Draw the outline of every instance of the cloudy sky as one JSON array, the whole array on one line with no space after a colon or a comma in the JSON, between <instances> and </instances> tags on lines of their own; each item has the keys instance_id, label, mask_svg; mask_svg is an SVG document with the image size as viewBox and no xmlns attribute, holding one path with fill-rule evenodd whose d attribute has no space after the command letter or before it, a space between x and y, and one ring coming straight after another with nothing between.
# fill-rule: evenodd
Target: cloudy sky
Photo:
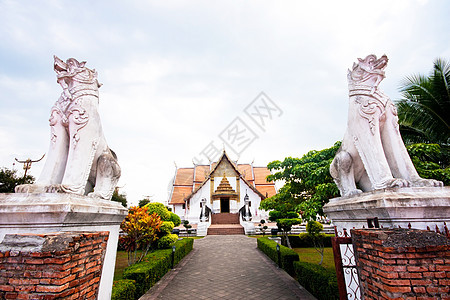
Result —
<instances>
[{"instance_id":1,"label":"cloudy sky","mask_svg":"<svg viewBox=\"0 0 450 300\"><path fill-rule=\"evenodd\" d=\"M135 204L146 195L160 201L167 200L167 189L175 171L175 162L178 167L191 167L192 161L207 162L207 157L225 148L230 156L240 162L264 166L269 162L289 156L299 157L311 150L328 148L344 136L347 114L347 90L346 73L356 59L372 53L378 56L385 54L390 58L386 78L380 87L394 100L400 97L398 87L405 76L417 73L429 73L436 58L450 59L450 2L444 0L348 1L64 1L16 1L0 0L0 167L13 167L14 159L38 158L48 151L50 132L48 122L50 109L61 93L53 68L53 54L63 59L74 57L98 71L100 83L100 112L106 137L111 148L117 153L122 170L121 191L127 193L129 203ZM33 165L30 173L38 178L44 162ZM14 166L22 174L21 164Z\"/></svg>"}]
</instances>

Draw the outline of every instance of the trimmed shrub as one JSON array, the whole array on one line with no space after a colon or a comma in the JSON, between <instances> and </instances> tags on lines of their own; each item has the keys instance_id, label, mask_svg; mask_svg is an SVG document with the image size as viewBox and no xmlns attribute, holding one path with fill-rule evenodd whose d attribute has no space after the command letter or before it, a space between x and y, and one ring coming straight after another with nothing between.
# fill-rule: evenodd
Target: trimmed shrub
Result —
<instances>
[{"instance_id":1,"label":"trimmed shrub","mask_svg":"<svg viewBox=\"0 0 450 300\"><path fill-rule=\"evenodd\" d=\"M154 202L156 203L149 203L144 206L146 208L147 208L149 214L155 213L160 216L161 220L165 221L169 221L170 217L170 213L166 207L161 203L160 203Z\"/></svg>"},{"instance_id":2,"label":"trimmed shrub","mask_svg":"<svg viewBox=\"0 0 450 300\"><path fill-rule=\"evenodd\" d=\"M294 275L295 273L293 265L294 262L299 260L298 254L294 251L284 246L280 245L281 266L285 271L291 275ZM279 264L278 257L278 253L276 249L277 242L273 241L266 237L262 237L257 239L257 244L259 249L263 252L271 259L276 263Z\"/></svg>"},{"instance_id":3,"label":"trimmed shrub","mask_svg":"<svg viewBox=\"0 0 450 300\"><path fill-rule=\"evenodd\" d=\"M329 300L339 299L339 294L336 273L333 271L328 270L318 265L304 262L296 261L293 265L299 283L312 294L320 300L324 299Z\"/></svg>"},{"instance_id":4,"label":"trimmed shrub","mask_svg":"<svg viewBox=\"0 0 450 300\"><path fill-rule=\"evenodd\" d=\"M135 283L137 283L133 280L123 279L125 280L118 280L113 282L112 292L111 296L111 300L134 300L135 298L135 294L136 290Z\"/></svg>"},{"instance_id":5,"label":"trimmed shrub","mask_svg":"<svg viewBox=\"0 0 450 300\"><path fill-rule=\"evenodd\" d=\"M170 221L164 221L159 229L161 234L170 234L172 231L174 227L174 223Z\"/></svg>"},{"instance_id":6,"label":"trimmed shrub","mask_svg":"<svg viewBox=\"0 0 450 300\"><path fill-rule=\"evenodd\" d=\"M157 241L159 250L160 249L166 249L171 247L178 239L178 235L174 234L167 234L162 237ZM172 223L171 221L170 223Z\"/></svg>"},{"instance_id":7,"label":"trimmed shrub","mask_svg":"<svg viewBox=\"0 0 450 300\"><path fill-rule=\"evenodd\" d=\"M301 233L298 235L290 235L289 237L291 245L294 248L310 248L314 247L314 245L312 237L307 233ZM323 238L324 246L325 247L332 247L331 241L331 237L335 236L333 235L324 235L324 240Z\"/></svg>"},{"instance_id":8,"label":"trimmed shrub","mask_svg":"<svg viewBox=\"0 0 450 300\"><path fill-rule=\"evenodd\" d=\"M170 212L170 216L169 221L172 221L174 225L174 227L177 227L181 225L181 221L180 217L176 214L172 212Z\"/></svg>"},{"instance_id":9,"label":"trimmed shrub","mask_svg":"<svg viewBox=\"0 0 450 300\"><path fill-rule=\"evenodd\" d=\"M124 279L128 279L135 282L135 299L137 299L147 292L155 283L163 277L172 266L172 249L163 249L161 250L157 250L147 255L142 262L133 265L125 269L123 276ZM193 239L189 238L183 239L175 242L174 264L176 264L193 249ZM129 298L116 298L118 300L127 299Z\"/></svg>"}]
</instances>

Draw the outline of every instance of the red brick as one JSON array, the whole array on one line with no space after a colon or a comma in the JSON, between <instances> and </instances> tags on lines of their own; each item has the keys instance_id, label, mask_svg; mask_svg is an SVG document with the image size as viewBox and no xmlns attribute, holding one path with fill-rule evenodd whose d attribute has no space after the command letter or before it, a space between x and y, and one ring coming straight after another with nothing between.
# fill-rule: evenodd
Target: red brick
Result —
<instances>
[{"instance_id":1,"label":"red brick","mask_svg":"<svg viewBox=\"0 0 450 300\"><path fill-rule=\"evenodd\" d=\"M399 273L395 272L384 272L378 269L374 272L379 275L385 278L391 278L389 279L397 278L399 277Z\"/></svg>"},{"instance_id":2,"label":"red brick","mask_svg":"<svg viewBox=\"0 0 450 300\"><path fill-rule=\"evenodd\" d=\"M42 276L42 272L40 271L31 271L25 270L27 271L24 271L23 275L24 277L41 278Z\"/></svg>"},{"instance_id":3,"label":"red brick","mask_svg":"<svg viewBox=\"0 0 450 300\"><path fill-rule=\"evenodd\" d=\"M57 272L47 271L42 273L42 277L47 278L62 278L68 276L70 274L70 270L65 270L67 271L61 271Z\"/></svg>"},{"instance_id":4,"label":"red brick","mask_svg":"<svg viewBox=\"0 0 450 300\"><path fill-rule=\"evenodd\" d=\"M426 287L427 292L430 294L434 294L438 293L438 288L434 286L430 286Z\"/></svg>"},{"instance_id":5,"label":"red brick","mask_svg":"<svg viewBox=\"0 0 450 300\"><path fill-rule=\"evenodd\" d=\"M40 284L49 284L51 283L51 279L49 278L41 278L39 281Z\"/></svg>"},{"instance_id":6,"label":"red brick","mask_svg":"<svg viewBox=\"0 0 450 300\"><path fill-rule=\"evenodd\" d=\"M450 264L445 264L447 265L436 265L436 271L450 271Z\"/></svg>"},{"instance_id":7,"label":"red brick","mask_svg":"<svg viewBox=\"0 0 450 300\"><path fill-rule=\"evenodd\" d=\"M56 285L61 285L71 281L75 279L76 277L76 275L74 274L71 275L64 278L56 279L51 279L51 284Z\"/></svg>"},{"instance_id":8,"label":"red brick","mask_svg":"<svg viewBox=\"0 0 450 300\"><path fill-rule=\"evenodd\" d=\"M69 288L75 287L79 285L79 281L80 280L77 279L73 280L69 282Z\"/></svg>"},{"instance_id":9,"label":"red brick","mask_svg":"<svg viewBox=\"0 0 450 300\"><path fill-rule=\"evenodd\" d=\"M394 286L410 286L410 280L404 279L391 279L381 278L381 282L384 282L382 283Z\"/></svg>"},{"instance_id":10,"label":"red brick","mask_svg":"<svg viewBox=\"0 0 450 300\"><path fill-rule=\"evenodd\" d=\"M72 274L75 273L79 272L85 269L85 267L83 266L78 266L71 269L71 271Z\"/></svg>"},{"instance_id":11,"label":"red brick","mask_svg":"<svg viewBox=\"0 0 450 300\"><path fill-rule=\"evenodd\" d=\"M12 264L21 264L23 262L23 258L21 257L8 257L6 260L7 263Z\"/></svg>"},{"instance_id":12,"label":"red brick","mask_svg":"<svg viewBox=\"0 0 450 300\"><path fill-rule=\"evenodd\" d=\"M44 261L45 264L64 264L72 259L69 257L55 257L53 258L45 258Z\"/></svg>"},{"instance_id":13,"label":"red brick","mask_svg":"<svg viewBox=\"0 0 450 300\"><path fill-rule=\"evenodd\" d=\"M406 266L386 266L383 265L379 266L381 270L388 272L405 272L406 270Z\"/></svg>"},{"instance_id":14,"label":"red brick","mask_svg":"<svg viewBox=\"0 0 450 300\"><path fill-rule=\"evenodd\" d=\"M418 287L413 287L413 291L416 293L418 293L425 294L426 292L426 291L425 287L421 287L422 286Z\"/></svg>"},{"instance_id":15,"label":"red brick","mask_svg":"<svg viewBox=\"0 0 450 300\"><path fill-rule=\"evenodd\" d=\"M411 287L409 286L384 286L384 289L389 292L396 293L406 293L411 292Z\"/></svg>"},{"instance_id":16,"label":"red brick","mask_svg":"<svg viewBox=\"0 0 450 300\"><path fill-rule=\"evenodd\" d=\"M67 282L66 284L61 286L49 285L40 285L36 286L36 292L45 292L54 293L58 293L66 289L69 285Z\"/></svg>"},{"instance_id":17,"label":"red brick","mask_svg":"<svg viewBox=\"0 0 450 300\"><path fill-rule=\"evenodd\" d=\"M9 292L5 293L5 299L17 299L18 293L12 292Z\"/></svg>"},{"instance_id":18,"label":"red brick","mask_svg":"<svg viewBox=\"0 0 450 300\"><path fill-rule=\"evenodd\" d=\"M433 283L432 280L428 279L420 279L422 280L411 279L411 285L424 286L425 286L429 285Z\"/></svg>"},{"instance_id":19,"label":"red brick","mask_svg":"<svg viewBox=\"0 0 450 300\"><path fill-rule=\"evenodd\" d=\"M41 258L25 258L24 261L27 264L37 264L41 265L44 264L44 260Z\"/></svg>"},{"instance_id":20,"label":"red brick","mask_svg":"<svg viewBox=\"0 0 450 300\"><path fill-rule=\"evenodd\" d=\"M398 274L400 278L423 278L423 277L422 273L414 272L399 272ZM397 274L396 272L395 274Z\"/></svg>"},{"instance_id":21,"label":"red brick","mask_svg":"<svg viewBox=\"0 0 450 300\"><path fill-rule=\"evenodd\" d=\"M411 272L421 272L428 271L428 268L427 267L419 266L407 266L407 270Z\"/></svg>"},{"instance_id":22,"label":"red brick","mask_svg":"<svg viewBox=\"0 0 450 300\"><path fill-rule=\"evenodd\" d=\"M446 273L443 271L439 272L423 272L423 277L430 278L444 278L446 277Z\"/></svg>"},{"instance_id":23,"label":"red brick","mask_svg":"<svg viewBox=\"0 0 450 300\"><path fill-rule=\"evenodd\" d=\"M8 285L0 285L0 291L10 292L14 291L14 286Z\"/></svg>"},{"instance_id":24,"label":"red brick","mask_svg":"<svg viewBox=\"0 0 450 300\"><path fill-rule=\"evenodd\" d=\"M76 266L77 264L77 262L76 261L72 261L67 263L63 265L62 266L62 270L67 270L72 268Z\"/></svg>"},{"instance_id":25,"label":"red brick","mask_svg":"<svg viewBox=\"0 0 450 300\"><path fill-rule=\"evenodd\" d=\"M98 265L95 267L90 268L87 270L87 274L93 273L99 271L100 271L102 266Z\"/></svg>"},{"instance_id":26,"label":"red brick","mask_svg":"<svg viewBox=\"0 0 450 300\"><path fill-rule=\"evenodd\" d=\"M89 282L89 285L94 285L95 283L99 283L100 281L100 277L98 276L94 278Z\"/></svg>"},{"instance_id":27,"label":"red brick","mask_svg":"<svg viewBox=\"0 0 450 300\"><path fill-rule=\"evenodd\" d=\"M20 292L31 292L35 291L36 287L35 285L15 285L14 288L15 291Z\"/></svg>"},{"instance_id":28,"label":"red brick","mask_svg":"<svg viewBox=\"0 0 450 300\"><path fill-rule=\"evenodd\" d=\"M97 262L91 262L87 264L86 265L86 269L89 269L97 265Z\"/></svg>"},{"instance_id":29,"label":"red brick","mask_svg":"<svg viewBox=\"0 0 450 300\"><path fill-rule=\"evenodd\" d=\"M9 280L9 284L14 285L26 285L39 284L39 279L22 279L10 278Z\"/></svg>"}]
</instances>

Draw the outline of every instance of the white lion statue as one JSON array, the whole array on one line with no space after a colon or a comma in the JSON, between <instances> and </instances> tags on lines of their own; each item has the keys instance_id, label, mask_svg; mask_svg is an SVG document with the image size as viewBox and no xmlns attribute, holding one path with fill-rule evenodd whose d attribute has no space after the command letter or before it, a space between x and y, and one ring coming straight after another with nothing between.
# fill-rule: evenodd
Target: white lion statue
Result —
<instances>
[{"instance_id":1,"label":"white lion statue","mask_svg":"<svg viewBox=\"0 0 450 300\"><path fill-rule=\"evenodd\" d=\"M385 77L384 70L389 59L384 55L378 59L375 55L370 55L363 59L359 59L348 72L349 100L348 122L347 129L341 146L330 167L330 172L339 189L342 196L349 196L372 190L394 187L422 186L435 187L444 185L441 181L420 178L410 158L400 135L396 108L392 102L378 87L380 83Z\"/></svg>"},{"instance_id":2,"label":"white lion statue","mask_svg":"<svg viewBox=\"0 0 450 300\"><path fill-rule=\"evenodd\" d=\"M61 86L63 90L60 97L51 110L50 122L51 132L51 140L46 162L39 178L36 183L16 186L16 193L45 193L66 192L110 200L120 177L121 171L115 154L108 146L104 136L98 111L99 97L98 89L101 85L97 80L97 72L86 67L86 62L78 62L75 58L70 58L65 62L54 55L54 69L57 75L57 81Z\"/></svg>"}]
</instances>

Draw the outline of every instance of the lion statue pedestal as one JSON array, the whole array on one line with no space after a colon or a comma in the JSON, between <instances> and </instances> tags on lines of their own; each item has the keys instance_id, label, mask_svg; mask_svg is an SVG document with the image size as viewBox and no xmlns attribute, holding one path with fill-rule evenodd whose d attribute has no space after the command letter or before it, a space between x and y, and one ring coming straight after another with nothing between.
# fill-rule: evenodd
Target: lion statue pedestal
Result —
<instances>
[{"instance_id":1,"label":"lion statue pedestal","mask_svg":"<svg viewBox=\"0 0 450 300\"><path fill-rule=\"evenodd\" d=\"M342 144L330 166L330 172L340 191L342 197L331 199L329 203L324 206L324 211L333 222L339 230L356 228L367 227L367 219L378 217L381 226L388 227L399 227L407 228L409 223L413 228L424 229L428 226L443 226L443 222L450 220L450 188L443 188L443 183L437 180L420 178L408 154L400 134L396 107L389 98L379 89L379 85L384 78L388 59L385 55L378 59L375 55L370 55L363 59L359 59L348 72L349 101L348 125Z\"/></svg>"},{"instance_id":2,"label":"lion statue pedestal","mask_svg":"<svg viewBox=\"0 0 450 300\"><path fill-rule=\"evenodd\" d=\"M57 81L63 91L51 111L50 119L51 137L49 150L44 168L36 183L17 186L14 194L0 194L0 248L4 251L29 252L30 244L17 242L13 245L19 237L13 235L60 233L86 233L108 232L108 238L104 260L100 278L93 278L92 282L99 282L97 299L110 299L120 225L129 211L119 203L110 200L121 174L115 153L109 149L104 136L98 111L99 100L97 72L85 66L86 62L79 62L72 57L65 62L54 56L54 69L57 75ZM68 261L69 265L76 262ZM80 268L87 267L80 264ZM59 287L64 290L65 286ZM8 235L8 239L3 239Z\"/></svg>"}]
</instances>

